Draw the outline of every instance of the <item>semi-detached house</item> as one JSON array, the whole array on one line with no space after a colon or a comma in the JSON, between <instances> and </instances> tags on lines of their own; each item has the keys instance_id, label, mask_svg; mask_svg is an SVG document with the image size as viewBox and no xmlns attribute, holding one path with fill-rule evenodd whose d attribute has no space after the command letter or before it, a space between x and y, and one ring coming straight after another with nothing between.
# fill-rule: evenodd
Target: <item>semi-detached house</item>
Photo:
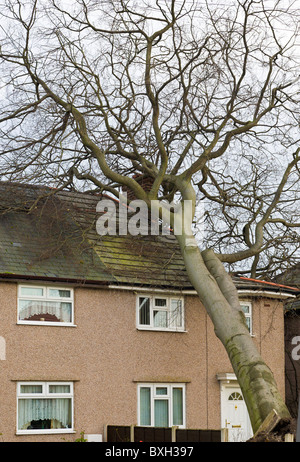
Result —
<instances>
[{"instance_id":1,"label":"semi-detached house","mask_svg":"<svg viewBox=\"0 0 300 462\"><path fill-rule=\"evenodd\" d=\"M0 186L0 299L1 303L0 344L0 431L5 442L74 441L83 431L85 435L103 435L97 438L104 440L106 425L128 425L212 429L228 428L230 440L244 440L251 436L251 427L242 394L224 349L215 335L212 324L188 280L176 240L173 235L150 236L132 235L100 236L96 233L97 206L100 196L4 182ZM234 277L250 332L263 357L272 370L280 390L284 395L284 328L283 301L296 293L292 287Z\"/></svg>"}]
</instances>

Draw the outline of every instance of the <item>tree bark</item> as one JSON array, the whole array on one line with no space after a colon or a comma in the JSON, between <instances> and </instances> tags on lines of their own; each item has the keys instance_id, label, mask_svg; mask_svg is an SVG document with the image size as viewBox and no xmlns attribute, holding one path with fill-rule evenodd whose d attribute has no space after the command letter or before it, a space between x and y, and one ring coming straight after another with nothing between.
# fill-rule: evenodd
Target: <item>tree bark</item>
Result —
<instances>
[{"instance_id":1,"label":"tree bark","mask_svg":"<svg viewBox=\"0 0 300 462\"><path fill-rule=\"evenodd\" d=\"M263 360L252 339L245 321L245 317L238 300L238 293L230 277L226 272L222 264L211 250L201 253L196 240L192 233L188 234L184 233L176 236L180 246L189 278L214 325L215 332L225 348L242 391L247 407L254 433L274 408L282 419L290 419L290 414L280 394L272 372Z\"/></svg>"}]
</instances>

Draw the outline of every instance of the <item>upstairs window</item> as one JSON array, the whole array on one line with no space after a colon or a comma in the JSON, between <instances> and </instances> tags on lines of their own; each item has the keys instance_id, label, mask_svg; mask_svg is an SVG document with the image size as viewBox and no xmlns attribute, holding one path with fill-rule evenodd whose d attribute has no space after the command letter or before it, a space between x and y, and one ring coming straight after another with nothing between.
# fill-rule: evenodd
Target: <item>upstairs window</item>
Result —
<instances>
[{"instance_id":1,"label":"upstairs window","mask_svg":"<svg viewBox=\"0 0 300 462\"><path fill-rule=\"evenodd\" d=\"M141 329L175 331L184 331L184 312L183 299L174 297L148 296L141 295L137 297L137 327Z\"/></svg>"},{"instance_id":2,"label":"upstairs window","mask_svg":"<svg viewBox=\"0 0 300 462\"><path fill-rule=\"evenodd\" d=\"M252 334L252 306L250 302L241 301L240 304L243 311L246 319L246 323L250 333Z\"/></svg>"},{"instance_id":3,"label":"upstairs window","mask_svg":"<svg viewBox=\"0 0 300 462\"><path fill-rule=\"evenodd\" d=\"M73 305L73 289L69 288L65 288L45 286L20 285L18 291L18 323L27 324L69 325L73 325L74 320Z\"/></svg>"}]
</instances>

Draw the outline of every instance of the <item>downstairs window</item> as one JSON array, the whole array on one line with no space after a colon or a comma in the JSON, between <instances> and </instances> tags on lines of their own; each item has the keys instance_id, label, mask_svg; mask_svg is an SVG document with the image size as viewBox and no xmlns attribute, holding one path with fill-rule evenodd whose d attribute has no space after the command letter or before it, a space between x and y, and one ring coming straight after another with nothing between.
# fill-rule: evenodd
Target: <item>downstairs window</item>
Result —
<instances>
[{"instance_id":1,"label":"downstairs window","mask_svg":"<svg viewBox=\"0 0 300 462\"><path fill-rule=\"evenodd\" d=\"M20 382L17 386L18 416L17 434L43 433L61 433L73 431L73 383L59 382Z\"/></svg>"},{"instance_id":2,"label":"downstairs window","mask_svg":"<svg viewBox=\"0 0 300 462\"><path fill-rule=\"evenodd\" d=\"M184 428L185 426L185 384L178 384L158 383L156 384L138 384L138 408L139 412L138 419L138 425L142 426L165 427L178 426Z\"/></svg>"}]
</instances>

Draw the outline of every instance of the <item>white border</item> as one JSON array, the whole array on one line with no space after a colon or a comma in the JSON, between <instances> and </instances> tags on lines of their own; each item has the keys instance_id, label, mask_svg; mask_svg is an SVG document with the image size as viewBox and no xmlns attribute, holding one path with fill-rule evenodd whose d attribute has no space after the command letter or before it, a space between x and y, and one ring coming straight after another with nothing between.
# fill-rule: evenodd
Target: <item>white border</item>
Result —
<instances>
[{"instance_id":1,"label":"white border","mask_svg":"<svg viewBox=\"0 0 300 462\"><path fill-rule=\"evenodd\" d=\"M17 309L17 324L24 325L62 326L67 327L75 327L74 318L74 291L73 287L64 287L52 285L43 285L21 284L19 282L18 286ZM19 319L20 305L20 299L25 300L34 300L57 301L61 302L64 301L67 303L71 303L71 322L62 322L40 321L29 321ZM40 288L44 289L44 296L27 296L21 295L21 287ZM50 289L61 290L66 290L70 291L70 297L51 297L47 294Z\"/></svg>"},{"instance_id":2,"label":"white border","mask_svg":"<svg viewBox=\"0 0 300 462\"><path fill-rule=\"evenodd\" d=\"M249 313L247 314L243 312L246 318L250 318L250 335L253 336L253 316L252 305L251 301L247 300L244 300L240 299L239 301L240 305L248 306L249 308Z\"/></svg>"},{"instance_id":3,"label":"white border","mask_svg":"<svg viewBox=\"0 0 300 462\"><path fill-rule=\"evenodd\" d=\"M148 295L141 293L136 293L136 326L138 330L154 331L173 332L185 332L185 316L184 297L177 296L177 294L173 295L169 294L170 295L161 295L160 299L161 298L165 298L167 301L167 313L171 312L170 303L172 299L179 300L181 301L182 317L182 326L178 327L174 327L170 326L165 328L163 327L157 327L153 326L153 309L158 309L160 308L153 305L155 299L160 297L157 295ZM139 297L147 298L146 297L150 299L150 325L140 324L139 321Z\"/></svg>"},{"instance_id":4,"label":"white border","mask_svg":"<svg viewBox=\"0 0 300 462\"><path fill-rule=\"evenodd\" d=\"M74 386L73 382L51 381L21 381L17 383L17 403L16 410L17 408L16 419L16 435L49 434L56 434L75 433L74 426ZM40 397L41 399L62 398L67 398L71 399L71 428L53 429L46 429L22 430L18 429L18 417L19 399L37 399ZM20 389L21 385L42 385L42 393L20 393ZM49 385L66 385L70 386L70 393L49 393Z\"/></svg>"},{"instance_id":5,"label":"white border","mask_svg":"<svg viewBox=\"0 0 300 462\"><path fill-rule=\"evenodd\" d=\"M172 295L172 294L191 295L198 295L196 290L184 290L186 289L181 290L175 289L169 288L171 289L161 289L144 287L128 286L120 286L111 284L107 287L114 290L126 290L131 291L136 293L139 292L162 293ZM279 292L261 289L237 289L238 294L248 295L253 297L254 296L265 296L268 298L286 299L291 298L296 298L295 294L288 293L283 291L284 292Z\"/></svg>"},{"instance_id":6,"label":"white border","mask_svg":"<svg viewBox=\"0 0 300 462\"><path fill-rule=\"evenodd\" d=\"M144 383L139 383L137 387L137 408L138 426L141 426L140 420L140 388L147 387L145 388L150 388L150 403L151 407L150 414L151 425L142 425L142 426L152 428L161 428L159 427L154 427L154 399L169 399L169 427L167 428L172 428L173 424L172 420L173 416L173 407L172 388L182 388L183 410L183 425L177 425L178 428L186 428L186 383L173 383L157 382L153 383L146 382ZM167 395L155 395L155 390L156 386L161 388L166 387L167 389Z\"/></svg>"}]
</instances>

